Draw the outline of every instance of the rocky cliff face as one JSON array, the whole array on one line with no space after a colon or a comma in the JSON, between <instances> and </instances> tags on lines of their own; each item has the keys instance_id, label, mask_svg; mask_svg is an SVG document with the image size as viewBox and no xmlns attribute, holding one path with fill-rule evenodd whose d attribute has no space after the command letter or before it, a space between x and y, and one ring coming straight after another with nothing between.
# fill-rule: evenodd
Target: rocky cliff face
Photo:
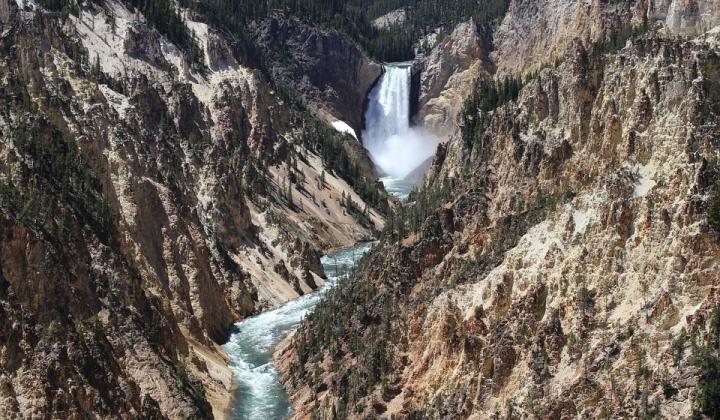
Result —
<instances>
[{"instance_id":1,"label":"rocky cliff face","mask_svg":"<svg viewBox=\"0 0 720 420\"><path fill-rule=\"evenodd\" d=\"M303 122L315 117L285 103L263 71L241 66L228 38L206 24L189 18L184 23L194 32L200 51L196 59L151 27L140 14L120 2L105 2L102 7L90 4L67 16L47 11L33 3L0 1L0 157L0 325L0 412L3 416L70 418L96 413L99 417L204 418L220 414L228 403L232 378L218 344L224 340L232 323L265 307L274 306L316 288L324 282L318 251L353 244L382 226L382 216L373 209L362 222L339 203L343 192L363 209L365 200L303 140ZM360 92L364 86L345 82L344 89Z\"/></svg>"},{"instance_id":2,"label":"rocky cliff face","mask_svg":"<svg viewBox=\"0 0 720 420\"><path fill-rule=\"evenodd\" d=\"M477 117L488 119L483 132L469 137L459 131L437 155L424 192L406 212L423 216L419 225L395 230L365 259L356 278L346 284L304 324L278 359L299 418L312 413L324 418L367 417L452 418L689 417L698 406L701 375L691 357L701 355L689 342L706 340L711 309L718 304L720 237L709 221L708 210L716 196L718 100L720 43L716 30L687 38L676 36L672 18L665 27L631 39L620 51L602 54L581 40L559 41L592 32L599 21L568 18L579 11L644 15L650 5L568 3L559 5L514 2L496 33L494 57L501 75L538 67L540 62L551 63L526 83L517 99ZM691 34L715 24L718 14L713 12L695 21ZM697 9L681 11L671 7L689 23ZM716 10L717 4L705 4L702 10ZM339 320L328 314L346 314Z\"/></svg>"},{"instance_id":3,"label":"rocky cliff face","mask_svg":"<svg viewBox=\"0 0 720 420\"><path fill-rule=\"evenodd\" d=\"M414 117L415 123L424 127L438 135L447 138L457 127L457 120L463 101L457 99L465 99L478 79L491 77L492 65L488 57L490 47L478 32L475 23L471 20L457 26L452 33L432 49L431 53L414 64L414 71L419 73L418 111Z\"/></svg>"},{"instance_id":4,"label":"rocky cliff face","mask_svg":"<svg viewBox=\"0 0 720 420\"><path fill-rule=\"evenodd\" d=\"M356 133L361 133L364 101L371 87L383 71L380 65L370 62L358 47L350 43L342 36L336 32L326 31L298 22L279 17L272 17L259 23L254 30L257 44L264 58L264 64L277 79L301 92L321 114L326 115L328 119L338 119L346 122L354 128Z\"/></svg>"},{"instance_id":5,"label":"rocky cliff face","mask_svg":"<svg viewBox=\"0 0 720 420\"><path fill-rule=\"evenodd\" d=\"M633 1L607 2L598 1L578 2L573 0L561 1L549 1L541 2L511 1L508 11L494 35L494 44L493 59L500 75L511 74L536 70L562 56L567 52L568 48L572 49L575 40L580 40L584 42L602 40L611 34L629 26L637 26L645 22L649 24L662 23L667 30L673 33L685 35L696 35L711 29L719 23L718 6L714 1L701 2Z\"/></svg>"},{"instance_id":6,"label":"rocky cliff face","mask_svg":"<svg viewBox=\"0 0 720 420\"><path fill-rule=\"evenodd\" d=\"M580 42L587 46L635 26L662 24L666 31L685 36L693 36L709 30L718 24L717 2L702 2L696 3L631 1L606 3L601 1L585 3L571 0L563 2L550 1L539 3L535 2L511 1L507 12L495 29L484 28L479 31L471 20L456 26L450 34L435 45L429 54L416 61L414 70L418 75L418 106L415 121L446 140L457 127L457 117L463 103L478 80L523 75L534 72L559 60Z\"/></svg>"}]
</instances>

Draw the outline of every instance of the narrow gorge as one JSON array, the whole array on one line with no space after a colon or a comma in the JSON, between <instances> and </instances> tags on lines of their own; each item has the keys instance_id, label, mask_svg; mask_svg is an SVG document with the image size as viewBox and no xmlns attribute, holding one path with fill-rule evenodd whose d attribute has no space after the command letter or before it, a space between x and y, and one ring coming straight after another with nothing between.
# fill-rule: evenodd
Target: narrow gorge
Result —
<instances>
[{"instance_id":1,"label":"narrow gorge","mask_svg":"<svg viewBox=\"0 0 720 420\"><path fill-rule=\"evenodd\" d=\"M720 418L720 1L598 0L274 0L230 2L207 0L0 0L0 419L197 419L253 419Z\"/></svg>"},{"instance_id":2,"label":"narrow gorge","mask_svg":"<svg viewBox=\"0 0 720 420\"><path fill-rule=\"evenodd\" d=\"M357 260L370 249L373 243L366 243L326 255L322 259L323 267L329 278L324 286L316 292L305 295L278 308L247 319L237 324L234 333L224 348L230 357L236 380L236 390L230 417L239 419L254 418L282 418L291 413L289 402L272 363L272 354L275 346L297 327L304 317L333 285L347 276Z\"/></svg>"},{"instance_id":3,"label":"narrow gorge","mask_svg":"<svg viewBox=\"0 0 720 420\"><path fill-rule=\"evenodd\" d=\"M355 264L371 247L372 243L368 242L322 256L323 269L328 278L321 289L301 297L277 308L239 322L224 349L229 354L236 381L236 389L230 417L239 419L272 417L281 418L293 412L272 360L273 351L300 323L306 314L311 311L325 293L342 279L346 280ZM362 136L363 143L382 176L380 179L389 193L400 199L406 199L414 185L413 180L407 178L412 171L417 169L434 154L437 143L427 134L423 134L410 127L410 85L411 63L398 65L386 65L375 87L369 92Z\"/></svg>"}]
</instances>

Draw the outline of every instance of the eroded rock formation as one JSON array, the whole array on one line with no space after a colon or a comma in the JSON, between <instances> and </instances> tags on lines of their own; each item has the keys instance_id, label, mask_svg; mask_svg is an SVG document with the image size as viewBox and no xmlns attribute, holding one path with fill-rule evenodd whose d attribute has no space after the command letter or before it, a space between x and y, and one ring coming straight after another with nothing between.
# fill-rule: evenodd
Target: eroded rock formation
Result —
<instances>
[{"instance_id":1,"label":"eroded rock formation","mask_svg":"<svg viewBox=\"0 0 720 420\"><path fill-rule=\"evenodd\" d=\"M124 3L112 1L86 5L70 14L52 13L31 2L0 2L0 237L0 418L77 418L92 414L101 418L206 418L223 413L229 403L232 377L220 347L234 321L308 292L323 284L324 276L318 252L352 244L382 227L382 215L371 209L362 224L338 203L345 194L364 207L366 201L300 137L304 126L296 121L314 121L311 113L284 104L266 73L240 64L248 58L234 53L233 40L189 16L184 23L191 29L200 52L193 55L157 31ZM365 87L343 79L342 89L360 93ZM283 272L271 268L282 263ZM359 153L351 144L348 153Z\"/></svg>"},{"instance_id":2,"label":"eroded rock formation","mask_svg":"<svg viewBox=\"0 0 720 420\"><path fill-rule=\"evenodd\" d=\"M647 3L602 5L570 1L560 5L514 2L495 34L498 77L542 68L526 80L517 98L474 117L488 122L480 132L465 133L462 126L439 151L426 181L425 196L417 194L406 215L424 215L415 229L411 223L395 230L362 262L358 276L347 283L305 323L277 354L298 418L313 414L323 418L505 418L690 417L698 408L699 378L688 336L701 342L711 336L709 316L718 303L720 238L707 212L716 194L718 101L720 42L716 30L702 32L717 23L716 11L695 20L697 10L672 10L692 25L678 26L673 18L629 39L616 51L601 51L593 41L596 27L607 20L580 19L586 13L593 16L645 16L651 8ZM699 7L717 11L715 3Z\"/></svg>"}]
</instances>

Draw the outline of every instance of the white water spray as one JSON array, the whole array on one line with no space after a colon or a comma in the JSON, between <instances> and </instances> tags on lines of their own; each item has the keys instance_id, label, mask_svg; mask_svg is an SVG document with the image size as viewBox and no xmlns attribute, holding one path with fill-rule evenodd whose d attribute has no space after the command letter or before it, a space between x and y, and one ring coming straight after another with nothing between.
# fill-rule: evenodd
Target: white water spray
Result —
<instances>
[{"instance_id":1,"label":"white water spray","mask_svg":"<svg viewBox=\"0 0 720 420\"><path fill-rule=\"evenodd\" d=\"M369 96L368 108L365 115L365 124L367 128L363 133L363 143L375 163L389 178L385 182L403 179L435 153L438 141L423 130L409 125L410 109L410 96L411 66L407 64L398 65L386 65L382 77Z\"/></svg>"}]
</instances>

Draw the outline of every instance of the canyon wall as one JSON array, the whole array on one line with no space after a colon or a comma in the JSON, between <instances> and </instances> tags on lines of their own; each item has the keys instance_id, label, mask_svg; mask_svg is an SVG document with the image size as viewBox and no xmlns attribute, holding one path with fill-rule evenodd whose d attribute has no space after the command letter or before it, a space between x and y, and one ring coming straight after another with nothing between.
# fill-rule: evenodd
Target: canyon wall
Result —
<instances>
[{"instance_id":1,"label":"canyon wall","mask_svg":"<svg viewBox=\"0 0 720 420\"><path fill-rule=\"evenodd\" d=\"M493 69L487 55L491 46L479 33L474 21L470 20L459 25L444 39L435 46L429 54L416 62L413 69L418 75L418 86L417 111L413 117L415 123L424 127L437 135L447 139L457 127L457 119L464 100L472 90L478 79L491 77Z\"/></svg>"},{"instance_id":2,"label":"canyon wall","mask_svg":"<svg viewBox=\"0 0 720 420\"><path fill-rule=\"evenodd\" d=\"M154 29L125 2L90 3L70 14L46 11L33 2L0 1L0 102L0 234L3 238L0 250L0 416L70 418L95 413L98 417L199 418L221 416L229 403L232 378L219 344L225 340L233 323L264 308L275 306L320 287L325 279L318 253L371 237L382 225L382 215L370 205L363 221L340 202L346 195L361 209L367 205L349 183L355 182L334 169L304 133L313 122L323 126L315 112L291 104L276 89L272 75L248 66L228 36L189 15L183 23L194 35L200 50L193 54ZM328 76L322 82L336 87L341 94L353 91L361 102L372 75L361 85ZM370 64L356 48L335 37L333 46L369 68ZM350 141L329 129L323 137L343 150ZM368 168L369 160L352 144L346 149ZM349 106L342 111L343 116L360 118L359 110ZM372 167L364 173L372 186ZM331 37L326 31L311 36Z\"/></svg>"},{"instance_id":3,"label":"canyon wall","mask_svg":"<svg viewBox=\"0 0 720 420\"><path fill-rule=\"evenodd\" d=\"M705 354L697 347L714 340L713 310L719 304L720 236L710 210L717 199L720 42L717 30L717 1L681 9L679 5L582 3L569 0L563 4L514 2L495 32L492 56L499 77L526 72L527 76L517 98L470 116L439 151L427 177L425 190L411 197L405 214L421 221L397 226L360 264L359 272L318 308L276 355L298 419L312 414L324 418L505 418L690 417L700 409L703 377L696 360ZM639 25L652 10L652 16L669 16L628 37L617 49L600 48L597 37L614 34L613 24L634 16ZM483 121L480 131L466 132L468 122ZM579 19L584 14L601 19Z\"/></svg>"},{"instance_id":4,"label":"canyon wall","mask_svg":"<svg viewBox=\"0 0 720 420\"><path fill-rule=\"evenodd\" d=\"M259 22L254 30L256 34L258 48L264 58L264 64L276 79L298 90L312 105L328 118L345 121L359 134L362 129L363 104L370 89L381 74L383 67L370 61L361 50L351 44L338 32L322 30L304 23L275 16Z\"/></svg>"}]
</instances>

